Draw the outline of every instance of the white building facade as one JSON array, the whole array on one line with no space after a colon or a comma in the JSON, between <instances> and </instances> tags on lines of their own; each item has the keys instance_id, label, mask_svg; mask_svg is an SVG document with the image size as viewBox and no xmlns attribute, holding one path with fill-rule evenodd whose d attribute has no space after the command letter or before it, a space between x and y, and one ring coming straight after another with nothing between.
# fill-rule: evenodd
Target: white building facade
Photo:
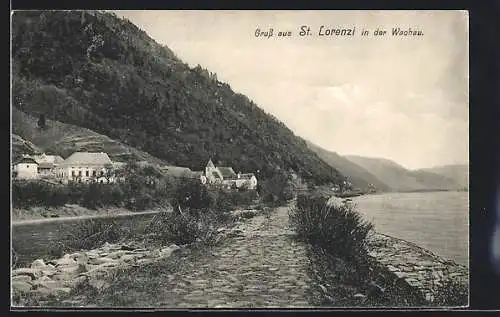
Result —
<instances>
[{"instance_id":1,"label":"white building facade","mask_svg":"<svg viewBox=\"0 0 500 317\"><path fill-rule=\"evenodd\" d=\"M71 182L80 183L111 183L115 182L114 167L113 163L107 154L102 152L75 152L56 167L56 178L62 183L66 184Z\"/></svg>"},{"instance_id":2,"label":"white building facade","mask_svg":"<svg viewBox=\"0 0 500 317\"><path fill-rule=\"evenodd\" d=\"M22 158L15 162L13 168L13 178L18 179L30 180L34 179L38 179L38 163L33 159L29 157L22 157Z\"/></svg>"}]
</instances>

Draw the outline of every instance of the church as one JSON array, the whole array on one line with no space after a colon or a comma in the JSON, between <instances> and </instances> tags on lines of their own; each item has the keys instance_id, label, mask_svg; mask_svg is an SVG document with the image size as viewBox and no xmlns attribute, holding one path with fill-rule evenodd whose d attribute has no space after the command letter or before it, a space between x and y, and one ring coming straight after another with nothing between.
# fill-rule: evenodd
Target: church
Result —
<instances>
[{"instance_id":1,"label":"church","mask_svg":"<svg viewBox=\"0 0 500 317\"><path fill-rule=\"evenodd\" d=\"M228 188L232 188L234 187L238 188L245 187L252 190L256 188L257 184L257 179L253 173L245 173L243 174L239 172L237 174L232 167L216 167L210 158L205 169L205 176L208 184L216 184L221 185Z\"/></svg>"}]
</instances>

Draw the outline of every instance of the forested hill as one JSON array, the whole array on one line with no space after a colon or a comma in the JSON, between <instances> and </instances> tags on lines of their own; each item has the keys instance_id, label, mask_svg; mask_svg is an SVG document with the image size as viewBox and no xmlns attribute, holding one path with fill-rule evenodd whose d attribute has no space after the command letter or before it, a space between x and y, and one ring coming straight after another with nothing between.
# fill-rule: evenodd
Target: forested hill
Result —
<instances>
[{"instance_id":1,"label":"forested hill","mask_svg":"<svg viewBox=\"0 0 500 317\"><path fill-rule=\"evenodd\" d=\"M12 36L14 107L30 115L46 114L47 118L87 128L174 164L201 170L210 156L220 164L231 165L236 170L252 172L259 170L263 179L279 171L294 171L304 179L318 184L338 181L341 177L339 172L324 162L283 124L262 110L245 96L234 92L228 84L220 82L215 75L200 67L190 68L168 49L155 42L144 32L131 23L111 13L74 11L32 11L14 13Z\"/></svg>"}]
</instances>

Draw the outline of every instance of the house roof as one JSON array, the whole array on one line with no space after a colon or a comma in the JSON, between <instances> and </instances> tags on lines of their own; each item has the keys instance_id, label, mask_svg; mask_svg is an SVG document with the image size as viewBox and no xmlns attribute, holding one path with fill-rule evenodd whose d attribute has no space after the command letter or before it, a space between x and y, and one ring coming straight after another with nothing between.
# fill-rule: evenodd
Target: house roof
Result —
<instances>
[{"instance_id":1,"label":"house roof","mask_svg":"<svg viewBox=\"0 0 500 317\"><path fill-rule=\"evenodd\" d=\"M112 162L107 154L102 152L75 152L58 165L61 167L65 167L79 165L86 165L103 166L108 164L112 164Z\"/></svg>"},{"instance_id":2,"label":"house roof","mask_svg":"<svg viewBox=\"0 0 500 317\"><path fill-rule=\"evenodd\" d=\"M192 172L191 169L185 167L173 166L165 166L161 168L163 172L165 172L167 175L175 177L181 177L186 176Z\"/></svg>"},{"instance_id":3,"label":"house roof","mask_svg":"<svg viewBox=\"0 0 500 317\"><path fill-rule=\"evenodd\" d=\"M240 178L249 179L255 176L253 173L244 173L246 174L242 174L241 173Z\"/></svg>"},{"instance_id":4,"label":"house roof","mask_svg":"<svg viewBox=\"0 0 500 317\"><path fill-rule=\"evenodd\" d=\"M190 171L190 172L186 174L186 177L191 178L201 178L199 177L203 176L203 172L199 171Z\"/></svg>"},{"instance_id":5,"label":"house roof","mask_svg":"<svg viewBox=\"0 0 500 317\"><path fill-rule=\"evenodd\" d=\"M54 163L46 162L40 162L39 164L38 162L38 167L41 168L45 168L50 169L54 167L55 165Z\"/></svg>"},{"instance_id":6,"label":"house roof","mask_svg":"<svg viewBox=\"0 0 500 317\"><path fill-rule=\"evenodd\" d=\"M207 167L211 168L215 168L215 167L211 159L210 158L207 164Z\"/></svg>"},{"instance_id":7,"label":"house roof","mask_svg":"<svg viewBox=\"0 0 500 317\"><path fill-rule=\"evenodd\" d=\"M219 172L221 173L223 178L226 179L237 178L237 176L233 169L230 167L218 167Z\"/></svg>"},{"instance_id":8,"label":"house roof","mask_svg":"<svg viewBox=\"0 0 500 317\"><path fill-rule=\"evenodd\" d=\"M39 164L33 158L27 157L22 157L19 159L14 163L15 165L20 164Z\"/></svg>"},{"instance_id":9,"label":"house roof","mask_svg":"<svg viewBox=\"0 0 500 317\"><path fill-rule=\"evenodd\" d=\"M44 163L58 164L64 161L64 160L61 156L57 155L53 155L39 154L40 155L36 155L30 156L35 160L39 163L39 164Z\"/></svg>"}]
</instances>

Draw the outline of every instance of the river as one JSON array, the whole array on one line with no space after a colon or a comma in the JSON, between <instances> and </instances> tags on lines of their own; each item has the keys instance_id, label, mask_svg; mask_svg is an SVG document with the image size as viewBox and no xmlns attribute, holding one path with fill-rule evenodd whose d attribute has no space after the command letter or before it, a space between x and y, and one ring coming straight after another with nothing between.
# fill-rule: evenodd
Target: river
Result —
<instances>
[{"instance_id":1,"label":"river","mask_svg":"<svg viewBox=\"0 0 500 317\"><path fill-rule=\"evenodd\" d=\"M376 231L383 233L415 243L445 258L453 260L458 263L468 267L469 241L469 209L468 192L427 192L425 193L390 193L360 196L352 199L361 213L369 220L373 222Z\"/></svg>"}]
</instances>

